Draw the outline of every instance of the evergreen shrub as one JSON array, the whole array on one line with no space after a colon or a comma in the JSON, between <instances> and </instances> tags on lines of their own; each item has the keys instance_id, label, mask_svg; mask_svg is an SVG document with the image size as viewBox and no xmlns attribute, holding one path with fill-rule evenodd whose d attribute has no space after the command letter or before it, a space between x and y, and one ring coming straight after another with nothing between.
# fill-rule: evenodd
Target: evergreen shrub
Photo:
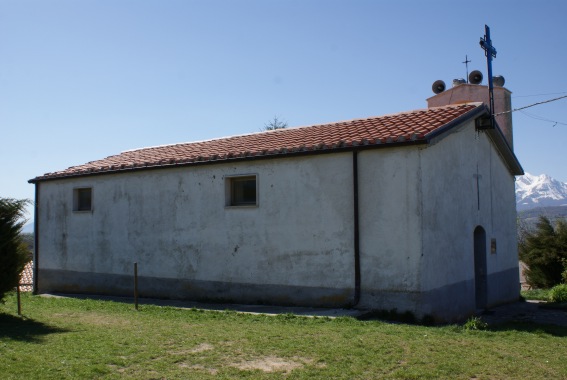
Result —
<instances>
[{"instance_id":1,"label":"evergreen shrub","mask_svg":"<svg viewBox=\"0 0 567 380\"><path fill-rule=\"evenodd\" d=\"M561 285L557 285L551 289L550 294L550 298L552 302L561 303L566 303L567 301L567 284L559 284Z\"/></svg>"},{"instance_id":2,"label":"evergreen shrub","mask_svg":"<svg viewBox=\"0 0 567 380\"><path fill-rule=\"evenodd\" d=\"M29 252L27 246L23 241L21 231L26 221L24 218L25 206L30 202L26 200L18 200L7 198L0 198L0 302L4 299L6 293L14 289L19 283L21 273L25 265L29 259Z\"/></svg>"},{"instance_id":3,"label":"evergreen shrub","mask_svg":"<svg viewBox=\"0 0 567 380\"><path fill-rule=\"evenodd\" d=\"M534 231L527 231L519 243L519 254L520 258L528 267L525 272L527 283L534 288L548 289L562 282L562 276L565 269L564 264L567 259L567 221L563 219L559 219L555 222L555 226L546 216L540 216Z\"/></svg>"}]
</instances>

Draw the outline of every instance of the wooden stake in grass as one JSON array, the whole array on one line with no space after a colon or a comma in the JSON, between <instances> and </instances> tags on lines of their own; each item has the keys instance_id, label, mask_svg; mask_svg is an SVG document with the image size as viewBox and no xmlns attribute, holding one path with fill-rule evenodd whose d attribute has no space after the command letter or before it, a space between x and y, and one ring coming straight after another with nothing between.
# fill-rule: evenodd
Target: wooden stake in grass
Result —
<instances>
[{"instance_id":1,"label":"wooden stake in grass","mask_svg":"<svg viewBox=\"0 0 567 380\"><path fill-rule=\"evenodd\" d=\"M20 285L18 284L17 288L16 286L17 300L17 312L20 317L21 315L21 302L20 289Z\"/></svg>"},{"instance_id":2,"label":"wooden stake in grass","mask_svg":"<svg viewBox=\"0 0 567 380\"><path fill-rule=\"evenodd\" d=\"M134 264L134 293L135 305L135 309L138 310L138 265L136 261Z\"/></svg>"}]
</instances>

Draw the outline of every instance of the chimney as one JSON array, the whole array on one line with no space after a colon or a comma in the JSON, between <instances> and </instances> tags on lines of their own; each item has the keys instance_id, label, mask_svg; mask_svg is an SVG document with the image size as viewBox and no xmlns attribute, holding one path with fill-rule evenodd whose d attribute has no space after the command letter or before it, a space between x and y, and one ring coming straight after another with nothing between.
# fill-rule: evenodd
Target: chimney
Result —
<instances>
[{"instance_id":1,"label":"chimney","mask_svg":"<svg viewBox=\"0 0 567 380\"><path fill-rule=\"evenodd\" d=\"M427 99L428 108L448 105L453 104L461 104L471 102L483 102L488 108L490 104L488 86L483 85L463 83L464 79L453 80L453 87L445 91L440 90L445 86L439 86L439 81L435 82L433 88L436 93L433 97ZM511 92L503 87L504 82L504 78L500 76L493 77L494 89L494 114L511 110ZM513 149L512 113L510 112L495 117L497 123L504 135L510 147ZM469 78L472 81L474 71ZM480 73L480 78L479 82L483 79Z\"/></svg>"}]
</instances>

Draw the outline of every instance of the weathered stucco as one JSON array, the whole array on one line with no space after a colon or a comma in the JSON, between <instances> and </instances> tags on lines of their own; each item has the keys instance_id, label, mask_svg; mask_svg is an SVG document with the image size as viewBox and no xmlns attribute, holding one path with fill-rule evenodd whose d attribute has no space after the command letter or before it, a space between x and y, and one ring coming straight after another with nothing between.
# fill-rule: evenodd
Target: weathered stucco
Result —
<instances>
[{"instance_id":1,"label":"weathered stucco","mask_svg":"<svg viewBox=\"0 0 567 380\"><path fill-rule=\"evenodd\" d=\"M488 305L511 301L519 298L519 279L509 277L517 271L518 263L516 242L514 177L510 173L485 132L475 131L474 122L470 121L438 143L421 150L421 172L423 240L423 265L421 269L421 289L425 298L425 313L465 316L475 311L474 229L480 225L487 233L486 243L488 280ZM496 239L497 253L491 253L490 241Z\"/></svg>"},{"instance_id":2,"label":"weathered stucco","mask_svg":"<svg viewBox=\"0 0 567 380\"><path fill-rule=\"evenodd\" d=\"M474 229L481 225L487 232L488 306L518 299L519 287L515 221L514 178L493 146L487 134L475 130L473 120L431 145L390 149L386 152L377 149L359 153L360 196L362 307L385 309L411 310L420 315L430 314L440 319L459 319L475 312ZM497 244L497 253L491 253L490 244L493 237ZM477 197L477 175L479 179L479 197Z\"/></svg>"},{"instance_id":3,"label":"weathered stucco","mask_svg":"<svg viewBox=\"0 0 567 380\"><path fill-rule=\"evenodd\" d=\"M385 150L376 150L364 151L359 154L361 261L361 306L382 309L414 310L416 306L415 293L419 291L419 276L421 256L421 221L419 177L419 150L415 147L401 147Z\"/></svg>"},{"instance_id":4,"label":"weathered stucco","mask_svg":"<svg viewBox=\"0 0 567 380\"><path fill-rule=\"evenodd\" d=\"M355 303L355 248L353 170L353 152L326 154L213 164L53 180L40 182L39 211L38 287L40 292L57 291L126 294L132 291L133 262L138 262L141 294L146 296L241 302L329 306L346 306ZM409 310L420 316L429 314L444 320L462 318L475 311L474 229L479 225L486 231L488 283L487 300L489 305L515 300L519 293L515 225L514 178L485 132L476 132L473 121L469 121L431 144L363 150L358 152L360 264L360 308ZM258 206L226 207L225 181L228 175L258 175ZM93 211L73 212L73 188L93 187ZM496 253L491 252L491 238L497 242Z\"/></svg>"},{"instance_id":5,"label":"weathered stucco","mask_svg":"<svg viewBox=\"0 0 567 380\"><path fill-rule=\"evenodd\" d=\"M59 290L63 284L54 276L41 276L48 270L82 273L106 274L132 276L133 262L138 262L140 277L151 279L182 279L188 281L187 291L172 294L166 289L161 296L193 298L191 284L199 288L196 295L203 299L221 299L233 297L231 287L240 286L242 297L250 300L246 293L246 285L278 289L297 287L307 289L295 302L317 304L347 304L351 302L354 275L352 170L351 155L346 153L312 157L308 159L296 158L160 170L52 181L41 184L39 286L42 291ZM225 177L239 174L254 174L258 175L259 205L250 207L225 207ZM73 187L93 187L93 212L74 212L71 207ZM263 302L293 303L286 293L280 291L273 294L265 293ZM113 283L104 279L100 291L113 292ZM81 281L64 289L81 291ZM207 282L215 290L207 295Z\"/></svg>"}]
</instances>

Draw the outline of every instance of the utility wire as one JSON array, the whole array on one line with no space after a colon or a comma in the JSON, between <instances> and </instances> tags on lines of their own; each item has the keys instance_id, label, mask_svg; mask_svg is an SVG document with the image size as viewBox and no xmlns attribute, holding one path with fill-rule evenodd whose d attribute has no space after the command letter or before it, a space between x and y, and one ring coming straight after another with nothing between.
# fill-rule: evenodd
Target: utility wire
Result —
<instances>
[{"instance_id":1,"label":"utility wire","mask_svg":"<svg viewBox=\"0 0 567 380\"><path fill-rule=\"evenodd\" d=\"M525 111L521 110L520 112L525 115L536 120L544 121L545 122L554 123L553 127L558 124L563 125L567 125L567 123L560 122L553 120L548 119L534 114L531 114Z\"/></svg>"},{"instance_id":2,"label":"utility wire","mask_svg":"<svg viewBox=\"0 0 567 380\"><path fill-rule=\"evenodd\" d=\"M538 105L539 105L552 102L555 101L565 98L567 98L567 94L563 96L559 97L540 102L534 103L530 105L514 109L507 111L502 112L492 115L494 116L498 116L500 115L509 113L522 110L528 108Z\"/></svg>"},{"instance_id":3,"label":"utility wire","mask_svg":"<svg viewBox=\"0 0 567 380\"><path fill-rule=\"evenodd\" d=\"M566 94L567 92L556 92L552 93L537 94L525 95L521 95L513 96L512 98L532 97L537 96L557 95L562 94Z\"/></svg>"}]
</instances>

